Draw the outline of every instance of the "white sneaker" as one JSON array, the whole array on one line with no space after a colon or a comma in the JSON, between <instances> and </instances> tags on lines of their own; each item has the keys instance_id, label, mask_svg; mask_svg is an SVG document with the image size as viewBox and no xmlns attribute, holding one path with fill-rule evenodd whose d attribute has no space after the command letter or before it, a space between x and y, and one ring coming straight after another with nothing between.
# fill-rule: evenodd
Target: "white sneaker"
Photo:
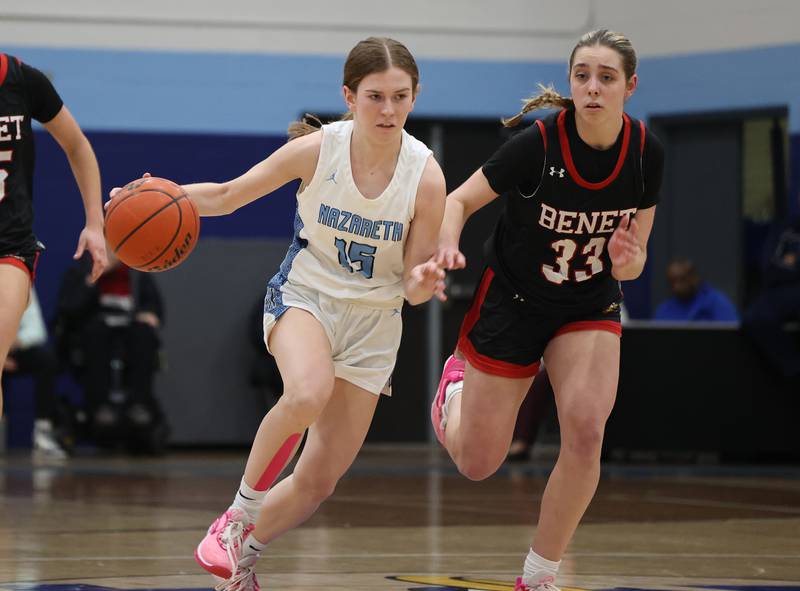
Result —
<instances>
[{"instance_id":1,"label":"white sneaker","mask_svg":"<svg viewBox=\"0 0 800 591\"><path fill-rule=\"evenodd\" d=\"M44 419L37 419L34 423L32 438L33 453L37 456L50 459L63 460L68 458L68 454L56 439L51 421Z\"/></svg>"}]
</instances>

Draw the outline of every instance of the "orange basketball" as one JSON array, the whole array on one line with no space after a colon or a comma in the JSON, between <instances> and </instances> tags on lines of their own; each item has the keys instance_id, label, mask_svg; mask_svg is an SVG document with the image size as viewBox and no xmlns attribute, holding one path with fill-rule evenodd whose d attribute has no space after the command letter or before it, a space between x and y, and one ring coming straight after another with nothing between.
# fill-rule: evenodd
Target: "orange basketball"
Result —
<instances>
[{"instance_id":1,"label":"orange basketball","mask_svg":"<svg viewBox=\"0 0 800 591\"><path fill-rule=\"evenodd\" d=\"M182 262L194 248L199 235L199 215L194 205L180 186L166 179L154 177L145 177L125 185L112 199L105 212L105 236L109 247L124 264L139 271L158 272L172 268Z\"/></svg>"}]
</instances>

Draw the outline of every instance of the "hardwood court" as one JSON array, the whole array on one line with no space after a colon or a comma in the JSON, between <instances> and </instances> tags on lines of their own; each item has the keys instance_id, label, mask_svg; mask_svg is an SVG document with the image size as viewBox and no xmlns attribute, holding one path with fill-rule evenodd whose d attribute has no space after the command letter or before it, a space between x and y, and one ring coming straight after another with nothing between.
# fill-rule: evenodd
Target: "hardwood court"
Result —
<instances>
[{"instance_id":1,"label":"hardwood court","mask_svg":"<svg viewBox=\"0 0 800 591\"><path fill-rule=\"evenodd\" d=\"M306 525L273 543L257 565L262 589L288 591L320 589L341 591L424 590L511 590L530 542L529 537L550 462L505 470L486 482L474 483L456 474L449 460L437 448L367 447L332 497ZM0 457L0 590L131 589L199 589L213 586L212 579L195 565L191 552L209 524L230 501L243 469L245 454L180 454L158 459L78 457L62 465L36 465L26 456ZM607 466L597 495L564 561L562 585L577 589L685 589L689 587L800 590L800 468L660 467Z\"/></svg>"}]
</instances>

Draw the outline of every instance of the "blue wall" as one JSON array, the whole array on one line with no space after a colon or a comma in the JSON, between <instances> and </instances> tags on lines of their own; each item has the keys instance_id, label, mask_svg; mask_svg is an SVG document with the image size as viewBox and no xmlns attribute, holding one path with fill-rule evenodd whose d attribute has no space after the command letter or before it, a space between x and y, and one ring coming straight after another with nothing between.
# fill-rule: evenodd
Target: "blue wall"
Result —
<instances>
[{"instance_id":1,"label":"blue wall","mask_svg":"<svg viewBox=\"0 0 800 591\"><path fill-rule=\"evenodd\" d=\"M180 131L226 134L281 134L300 110L335 112L344 108L340 92L342 59L337 57L56 49L13 47L4 49L54 76L55 84L86 129ZM800 43L787 46L642 59L639 67L640 87L629 105L630 113L639 118L657 114L781 105L789 106L791 132L800 133L800 77L792 75L800 58ZM566 64L549 62L505 62L420 59L422 91L417 104L418 115L492 117L515 112L521 98L535 90L536 82L553 83L566 92Z\"/></svg>"},{"instance_id":2,"label":"blue wall","mask_svg":"<svg viewBox=\"0 0 800 591\"><path fill-rule=\"evenodd\" d=\"M103 173L104 193L146 171L182 182L228 179L241 173L283 143L286 125L302 111L335 112L343 110L339 89L342 61L337 57L58 49L15 47L5 49L52 75L58 89L82 125L97 151ZM639 118L672 113L784 105L790 109L791 149L791 196L800 193L800 77L791 75L788 66L800 62L800 45L786 46L672 57L644 58L639 66L640 86L627 108ZM554 82L559 89L566 92L565 64L421 59L422 87L415 114L430 117L464 116L497 117L515 112L521 98L533 91L537 81ZM39 164L36 177L36 230L50 249L42 261L39 284L45 312L51 313L58 278L70 257L81 223L79 197L63 155L47 134L37 133ZM271 198L256 203L229 218L203 220L203 236L289 238L294 188L286 188ZM631 297L638 291L631 285Z\"/></svg>"}]
</instances>

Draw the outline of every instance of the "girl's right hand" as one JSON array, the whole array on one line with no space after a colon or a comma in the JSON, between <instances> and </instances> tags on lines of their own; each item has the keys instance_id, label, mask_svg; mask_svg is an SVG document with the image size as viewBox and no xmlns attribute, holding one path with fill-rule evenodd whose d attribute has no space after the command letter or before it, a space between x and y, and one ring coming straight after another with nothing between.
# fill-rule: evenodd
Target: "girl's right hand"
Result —
<instances>
[{"instance_id":1,"label":"girl's right hand","mask_svg":"<svg viewBox=\"0 0 800 591\"><path fill-rule=\"evenodd\" d=\"M115 187L110 190L109 195L109 201L104 203L104 210L107 209L110 203L118 192L122 190L122 187ZM142 178L146 178L151 177L151 173L147 172L142 175L141 179Z\"/></svg>"},{"instance_id":2,"label":"girl's right hand","mask_svg":"<svg viewBox=\"0 0 800 591\"><path fill-rule=\"evenodd\" d=\"M448 270L460 269L466 267L466 260L464 255L460 251L457 245L456 246L448 245L440 243L435 254L434 253L433 259L439 266Z\"/></svg>"}]
</instances>

